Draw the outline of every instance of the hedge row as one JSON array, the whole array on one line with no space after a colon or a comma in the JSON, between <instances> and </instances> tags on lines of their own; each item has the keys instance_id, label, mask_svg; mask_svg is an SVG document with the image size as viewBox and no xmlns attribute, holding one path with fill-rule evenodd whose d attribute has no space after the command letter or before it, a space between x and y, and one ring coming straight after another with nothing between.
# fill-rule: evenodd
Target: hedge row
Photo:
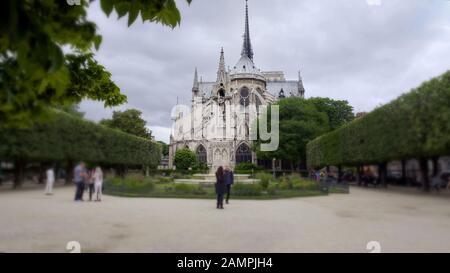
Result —
<instances>
[{"instance_id":1,"label":"hedge row","mask_svg":"<svg viewBox=\"0 0 450 273\"><path fill-rule=\"evenodd\" d=\"M353 166L367 164L376 164L396 160L418 158L425 159L450 154L450 70L444 74L425 82L420 86L405 94L390 103L376 109L370 113L330 133L324 135L312 141L307 144L307 161L309 167L321 167L329 165L337 166L342 165Z\"/></svg>"},{"instance_id":2,"label":"hedge row","mask_svg":"<svg viewBox=\"0 0 450 273\"><path fill-rule=\"evenodd\" d=\"M89 162L107 165L115 165L144 166L156 167L160 159L160 147L157 143L141 138L82 119L70 115L59 111L55 111L46 123L37 125L29 129L4 129L0 130L0 160L9 161L21 160L29 162L45 162L68 161L75 162L81 160Z\"/></svg>"}]
</instances>

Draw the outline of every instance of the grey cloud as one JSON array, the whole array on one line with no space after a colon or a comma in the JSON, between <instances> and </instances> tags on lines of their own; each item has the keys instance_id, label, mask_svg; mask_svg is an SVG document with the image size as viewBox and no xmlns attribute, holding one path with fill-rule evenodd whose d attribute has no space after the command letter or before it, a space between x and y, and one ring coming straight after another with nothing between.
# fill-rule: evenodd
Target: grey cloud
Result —
<instances>
[{"instance_id":1,"label":"grey cloud","mask_svg":"<svg viewBox=\"0 0 450 273\"><path fill-rule=\"evenodd\" d=\"M369 6L365 0L307 0L303 1L281 0L250 0L250 29L256 64L261 70L283 70L288 78L297 78L297 71L301 68L307 96L325 96L347 100L354 106L356 111L369 111L379 105L387 102L424 81L449 69L450 45L450 2L442 0L382 0L382 6ZM128 29L125 18L118 20L114 13L108 19L101 11L96 0L89 9L89 17L96 22L103 37L103 43L96 57L113 75L114 80L129 98L128 104L117 109L134 108L140 109L151 126L167 139L168 130L163 129L171 126L170 111L178 96L180 102L189 104L194 67L198 66L199 74L206 80L214 80L218 62L220 47L224 47L227 66L233 66L239 57L242 43L244 12L244 0L196 0L188 7L184 0L178 0L182 16L181 26L173 29L156 24L138 22ZM111 110L103 110L100 103L84 102L81 109L87 112L87 117L97 120L110 114Z\"/></svg>"}]
</instances>

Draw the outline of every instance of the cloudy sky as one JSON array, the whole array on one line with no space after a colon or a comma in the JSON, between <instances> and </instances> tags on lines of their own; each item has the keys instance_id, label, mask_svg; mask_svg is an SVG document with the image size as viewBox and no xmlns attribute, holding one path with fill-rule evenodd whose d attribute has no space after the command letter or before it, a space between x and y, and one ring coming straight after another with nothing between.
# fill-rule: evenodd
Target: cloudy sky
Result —
<instances>
[{"instance_id":1,"label":"cloudy sky","mask_svg":"<svg viewBox=\"0 0 450 273\"><path fill-rule=\"evenodd\" d=\"M250 30L256 66L263 70L283 70L288 79L296 79L298 69L302 72L307 97L320 96L348 100L356 112L368 111L391 100L428 79L450 69L450 0L249 0ZM142 24L139 20L128 29L127 18L117 19L117 14L111 14L109 18L102 12L96 0L89 9L89 18L97 23L103 42L96 58L112 73L114 81L128 97L128 104L114 109L105 109L101 103L86 101L80 104L88 119L97 120L110 117L113 110L132 108L140 109L157 139L168 142L171 124L170 112L178 97L180 103L190 104L194 68L197 67L204 80L215 80L219 57L220 47L224 47L226 64L232 67L239 60L244 24L245 0L194 0L190 6L183 0L178 0L178 4L182 17L181 25L174 29L151 23Z\"/></svg>"}]
</instances>

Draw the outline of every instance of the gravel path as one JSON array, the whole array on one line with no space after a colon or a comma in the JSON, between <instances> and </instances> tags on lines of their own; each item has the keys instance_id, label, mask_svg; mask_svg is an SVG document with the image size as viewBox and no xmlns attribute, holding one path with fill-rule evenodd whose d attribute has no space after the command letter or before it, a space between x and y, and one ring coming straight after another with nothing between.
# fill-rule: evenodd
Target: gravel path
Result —
<instances>
[{"instance_id":1,"label":"gravel path","mask_svg":"<svg viewBox=\"0 0 450 273\"><path fill-rule=\"evenodd\" d=\"M404 194L393 191L353 188L348 196L336 194L328 196L262 201L233 200L224 210L216 210L212 200L124 198L105 196L102 203L91 202L73 203L73 187L55 188L55 196L45 196L41 190L34 190L0 193L0 252L66 252L66 242L75 240L81 243L81 252L325 252L368 252L365 247L369 241L379 241L383 252L403 252L428 251L450 252L450 199L424 195Z\"/></svg>"}]
</instances>

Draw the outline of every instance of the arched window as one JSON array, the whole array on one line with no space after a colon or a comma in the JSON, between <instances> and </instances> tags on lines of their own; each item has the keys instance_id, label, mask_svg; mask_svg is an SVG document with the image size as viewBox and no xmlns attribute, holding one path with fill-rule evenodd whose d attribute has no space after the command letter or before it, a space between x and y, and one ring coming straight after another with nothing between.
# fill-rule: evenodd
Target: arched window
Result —
<instances>
[{"instance_id":1,"label":"arched window","mask_svg":"<svg viewBox=\"0 0 450 273\"><path fill-rule=\"evenodd\" d=\"M206 150L203 145L199 145L196 150L196 152L199 162L206 163L207 163L207 154Z\"/></svg>"},{"instance_id":2,"label":"arched window","mask_svg":"<svg viewBox=\"0 0 450 273\"><path fill-rule=\"evenodd\" d=\"M221 88L218 92L219 96L221 97L225 97L225 91L222 89Z\"/></svg>"},{"instance_id":3,"label":"arched window","mask_svg":"<svg viewBox=\"0 0 450 273\"><path fill-rule=\"evenodd\" d=\"M244 86L244 87L241 88L240 93L240 104L244 106L248 106L249 104L249 98L250 92L248 88Z\"/></svg>"},{"instance_id":4,"label":"arched window","mask_svg":"<svg viewBox=\"0 0 450 273\"><path fill-rule=\"evenodd\" d=\"M250 148L247 144L243 143L238 148L236 152L236 164L247 162L250 163L252 162L252 154Z\"/></svg>"}]
</instances>

